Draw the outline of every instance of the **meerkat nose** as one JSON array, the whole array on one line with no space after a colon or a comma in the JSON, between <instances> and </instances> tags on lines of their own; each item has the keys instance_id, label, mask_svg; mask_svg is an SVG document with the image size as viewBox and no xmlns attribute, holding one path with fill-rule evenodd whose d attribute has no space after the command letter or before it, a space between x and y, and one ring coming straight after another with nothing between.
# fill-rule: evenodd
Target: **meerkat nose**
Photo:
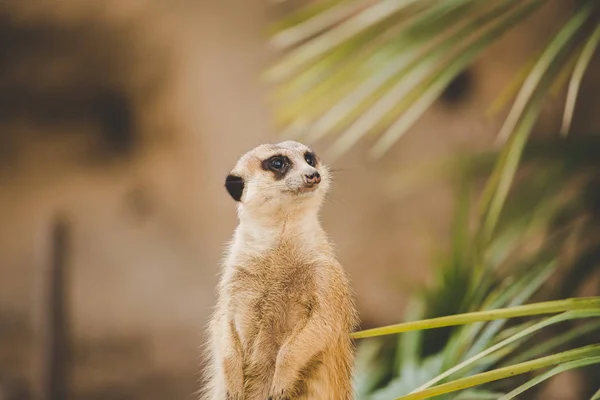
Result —
<instances>
[{"instance_id":1,"label":"meerkat nose","mask_svg":"<svg viewBox=\"0 0 600 400\"><path fill-rule=\"evenodd\" d=\"M307 184L312 186L317 184L320 183L321 179L319 172L315 171L314 173L310 174L305 174L305 180Z\"/></svg>"}]
</instances>

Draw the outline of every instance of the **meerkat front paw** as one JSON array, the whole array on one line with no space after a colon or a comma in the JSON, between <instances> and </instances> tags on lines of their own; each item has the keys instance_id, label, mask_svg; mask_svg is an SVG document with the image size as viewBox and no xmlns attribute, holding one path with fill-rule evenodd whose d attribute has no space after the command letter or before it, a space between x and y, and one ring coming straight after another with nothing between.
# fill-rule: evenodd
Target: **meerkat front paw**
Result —
<instances>
[{"instance_id":1,"label":"meerkat front paw","mask_svg":"<svg viewBox=\"0 0 600 400\"><path fill-rule=\"evenodd\" d=\"M229 386L226 392L226 400L243 400L244 398L243 382L242 385L227 385Z\"/></svg>"},{"instance_id":2,"label":"meerkat front paw","mask_svg":"<svg viewBox=\"0 0 600 400\"><path fill-rule=\"evenodd\" d=\"M242 369L238 362L233 359L227 359L224 361L225 373L226 399L229 400L244 400L244 377Z\"/></svg>"},{"instance_id":3,"label":"meerkat front paw","mask_svg":"<svg viewBox=\"0 0 600 400\"><path fill-rule=\"evenodd\" d=\"M282 387L278 387L274 385L272 389L270 391L270 395L267 400L290 400L295 397L294 394L297 394L294 389L292 385L286 388Z\"/></svg>"},{"instance_id":4,"label":"meerkat front paw","mask_svg":"<svg viewBox=\"0 0 600 400\"><path fill-rule=\"evenodd\" d=\"M227 396L227 400L242 400L244 396L243 381L240 386L240 384L231 385L233 384L231 384L227 385L226 396Z\"/></svg>"},{"instance_id":5,"label":"meerkat front paw","mask_svg":"<svg viewBox=\"0 0 600 400\"><path fill-rule=\"evenodd\" d=\"M269 398L271 400L290 400L297 397L297 378L293 368L291 368L286 358L287 352L287 348L281 348L276 361L276 365Z\"/></svg>"},{"instance_id":6,"label":"meerkat front paw","mask_svg":"<svg viewBox=\"0 0 600 400\"><path fill-rule=\"evenodd\" d=\"M268 397L268 400L291 400L291 397L286 395L283 393L277 393L279 394L274 394Z\"/></svg>"}]
</instances>

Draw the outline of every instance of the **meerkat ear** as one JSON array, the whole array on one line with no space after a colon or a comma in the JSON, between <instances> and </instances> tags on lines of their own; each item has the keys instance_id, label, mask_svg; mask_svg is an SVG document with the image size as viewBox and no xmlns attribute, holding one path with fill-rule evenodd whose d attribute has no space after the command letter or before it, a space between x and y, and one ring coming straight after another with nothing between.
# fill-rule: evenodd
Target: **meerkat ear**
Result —
<instances>
[{"instance_id":1,"label":"meerkat ear","mask_svg":"<svg viewBox=\"0 0 600 400\"><path fill-rule=\"evenodd\" d=\"M242 177L233 174L229 174L226 179L225 186L228 192L235 201L240 201L243 193L244 187L244 181Z\"/></svg>"}]
</instances>

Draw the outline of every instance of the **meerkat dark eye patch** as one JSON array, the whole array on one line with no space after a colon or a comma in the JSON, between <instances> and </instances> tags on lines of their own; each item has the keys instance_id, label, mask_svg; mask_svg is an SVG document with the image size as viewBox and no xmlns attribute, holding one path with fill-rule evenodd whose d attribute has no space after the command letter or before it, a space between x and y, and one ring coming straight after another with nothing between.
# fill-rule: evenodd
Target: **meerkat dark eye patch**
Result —
<instances>
[{"instance_id":1,"label":"meerkat dark eye patch","mask_svg":"<svg viewBox=\"0 0 600 400\"><path fill-rule=\"evenodd\" d=\"M307 163L308 164L313 167L315 167L317 163L317 159L315 154L313 152L309 151L307 151L304 156L304 158Z\"/></svg>"},{"instance_id":2,"label":"meerkat dark eye patch","mask_svg":"<svg viewBox=\"0 0 600 400\"><path fill-rule=\"evenodd\" d=\"M235 175L229 174L226 179L225 184L226 189L231 196L235 201L240 201L243 193L244 187L244 182L243 178Z\"/></svg>"},{"instance_id":3,"label":"meerkat dark eye patch","mask_svg":"<svg viewBox=\"0 0 600 400\"><path fill-rule=\"evenodd\" d=\"M276 180L280 180L284 178L289 170L290 170L292 165L291 161L288 157L281 155L276 155L262 161L260 166L266 171L272 171Z\"/></svg>"}]
</instances>

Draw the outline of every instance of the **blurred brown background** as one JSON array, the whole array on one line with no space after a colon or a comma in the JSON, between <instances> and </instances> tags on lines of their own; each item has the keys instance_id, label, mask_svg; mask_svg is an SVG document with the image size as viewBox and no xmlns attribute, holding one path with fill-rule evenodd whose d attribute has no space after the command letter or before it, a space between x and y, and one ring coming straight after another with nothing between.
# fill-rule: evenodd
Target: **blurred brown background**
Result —
<instances>
[{"instance_id":1,"label":"blurred brown background","mask_svg":"<svg viewBox=\"0 0 600 400\"><path fill-rule=\"evenodd\" d=\"M258 77L272 58L264 36L268 21L277 16L271 3L253 0L12 1L0 2L0 399L35 398L43 373L45 317L49 303L44 296L44 283L52 264L54 223L62 214L67 218L65 258L72 353L71 399L191 399L197 385L204 329L211 308L222 249L236 224L234 204L223 189L223 179L241 153L262 142L279 140L272 126L265 88ZM410 171L423 163L459 151L489 147L503 119L483 117L490 103L557 21L561 21L569 1L557 1L494 45L417 124L385 159L375 164L366 163L360 146L338 162L332 198L323 210L323 220L354 283L364 327L399 321L406 296L416 283L426 281L431 247L445 243L452 203L448 187L437 184L406 195L396 189L394 171ZM598 130L600 123L597 102L581 101L575 124ZM561 111L559 101L545 109L539 129L557 131ZM594 72L583 87L581 97L595 97L600 89L600 74ZM599 71L597 59L589 71Z\"/></svg>"}]
</instances>

